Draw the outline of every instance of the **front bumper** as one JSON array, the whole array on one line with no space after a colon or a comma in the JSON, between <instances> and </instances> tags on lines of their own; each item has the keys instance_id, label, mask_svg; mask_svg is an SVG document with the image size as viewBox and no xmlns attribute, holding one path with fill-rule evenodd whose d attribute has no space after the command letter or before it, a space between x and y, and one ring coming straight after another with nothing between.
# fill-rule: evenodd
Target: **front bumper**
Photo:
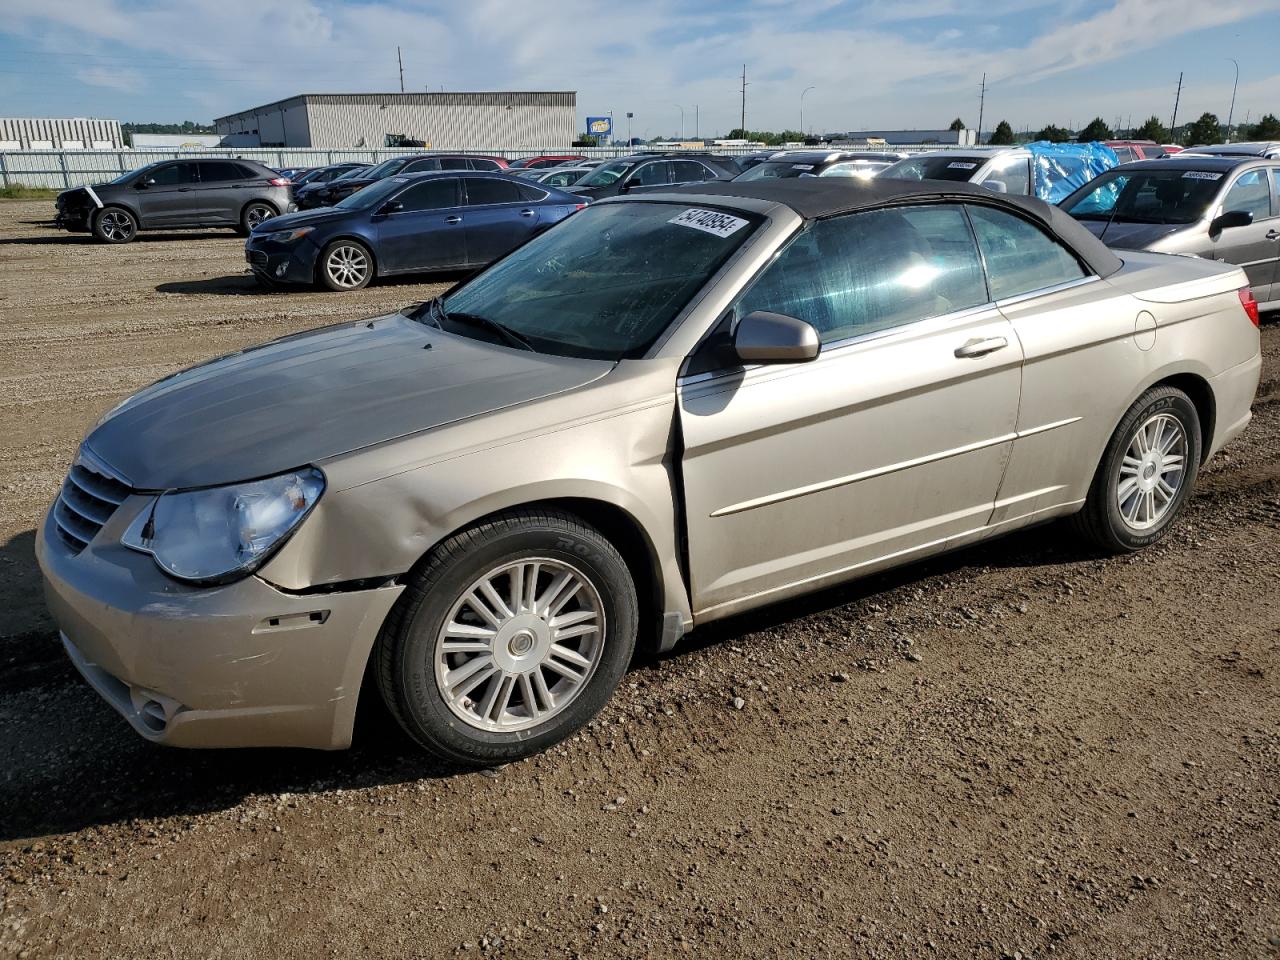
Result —
<instances>
[{"instance_id":1,"label":"front bumper","mask_svg":"<svg viewBox=\"0 0 1280 960\"><path fill-rule=\"evenodd\" d=\"M91 222L94 208L76 208L65 210L57 210L54 220L54 225L59 228L75 232L88 232L91 228Z\"/></svg>"},{"instance_id":2,"label":"front bumper","mask_svg":"<svg viewBox=\"0 0 1280 960\"><path fill-rule=\"evenodd\" d=\"M315 280L315 262L319 252L315 245L307 238L288 244L261 241L250 236L245 245L245 260L253 272L274 282L283 283L310 284Z\"/></svg>"},{"instance_id":3,"label":"front bumper","mask_svg":"<svg viewBox=\"0 0 1280 960\"><path fill-rule=\"evenodd\" d=\"M339 749L350 745L357 701L370 649L402 586L301 596L284 593L256 576L211 589L186 586L163 575L149 557L121 546L118 534L149 500L134 496L125 501L90 545L75 555L56 534L51 516L46 517L35 547L50 611L60 629L68 656L92 686L148 741L187 747L279 746Z\"/></svg>"}]
</instances>

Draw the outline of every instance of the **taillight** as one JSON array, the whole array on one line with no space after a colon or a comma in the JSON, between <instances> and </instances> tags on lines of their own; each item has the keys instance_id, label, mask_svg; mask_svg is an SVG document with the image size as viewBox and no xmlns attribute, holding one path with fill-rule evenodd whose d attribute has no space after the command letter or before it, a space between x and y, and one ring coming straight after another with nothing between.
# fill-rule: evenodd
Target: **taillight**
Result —
<instances>
[{"instance_id":1,"label":"taillight","mask_svg":"<svg viewBox=\"0 0 1280 960\"><path fill-rule=\"evenodd\" d=\"M278 177L269 180L270 185L278 187L286 186L290 185L292 181L290 179L282 177Z\"/></svg>"},{"instance_id":2,"label":"taillight","mask_svg":"<svg viewBox=\"0 0 1280 960\"><path fill-rule=\"evenodd\" d=\"M587 207L587 203L579 203L575 205L575 211L579 211Z\"/></svg>"},{"instance_id":3,"label":"taillight","mask_svg":"<svg viewBox=\"0 0 1280 960\"><path fill-rule=\"evenodd\" d=\"M1238 294L1240 302L1246 314L1250 320L1255 326L1260 327L1259 307L1250 287L1246 286L1238 289Z\"/></svg>"}]
</instances>

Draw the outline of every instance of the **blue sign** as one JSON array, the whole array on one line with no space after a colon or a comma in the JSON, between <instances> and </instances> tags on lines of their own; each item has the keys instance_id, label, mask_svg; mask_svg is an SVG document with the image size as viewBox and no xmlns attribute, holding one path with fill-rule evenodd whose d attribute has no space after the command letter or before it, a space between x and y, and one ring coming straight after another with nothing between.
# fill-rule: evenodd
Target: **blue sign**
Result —
<instances>
[{"instance_id":1,"label":"blue sign","mask_svg":"<svg viewBox=\"0 0 1280 960\"><path fill-rule=\"evenodd\" d=\"M612 133L612 117L604 116L606 117L586 117L588 135L599 137L609 137Z\"/></svg>"}]
</instances>

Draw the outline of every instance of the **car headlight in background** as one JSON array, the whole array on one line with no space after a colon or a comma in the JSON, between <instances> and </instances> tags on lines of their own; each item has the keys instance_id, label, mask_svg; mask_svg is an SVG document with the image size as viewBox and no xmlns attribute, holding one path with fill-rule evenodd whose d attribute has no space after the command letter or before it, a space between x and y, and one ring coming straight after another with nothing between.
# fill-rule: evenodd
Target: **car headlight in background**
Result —
<instances>
[{"instance_id":1,"label":"car headlight in background","mask_svg":"<svg viewBox=\"0 0 1280 960\"><path fill-rule=\"evenodd\" d=\"M284 243L293 242L303 237L312 232L316 228L309 226L286 230L280 230L261 233L258 235L261 239Z\"/></svg>"},{"instance_id":2,"label":"car headlight in background","mask_svg":"<svg viewBox=\"0 0 1280 960\"><path fill-rule=\"evenodd\" d=\"M161 494L127 527L121 541L132 549L151 554L158 566L174 578L196 583L218 583L244 576L256 570L302 521L325 489L324 475L317 469L309 467L273 477L244 483L206 489Z\"/></svg>"}]
</instances>

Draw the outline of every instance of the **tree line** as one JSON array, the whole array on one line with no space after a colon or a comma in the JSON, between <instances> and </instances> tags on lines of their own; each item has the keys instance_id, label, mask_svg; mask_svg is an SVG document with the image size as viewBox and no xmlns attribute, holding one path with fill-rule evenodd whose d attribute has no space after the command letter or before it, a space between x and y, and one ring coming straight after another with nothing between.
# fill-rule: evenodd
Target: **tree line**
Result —
<instances>
[{"instance_id":1,"label":"tree line","mask_svg":"<svg viewBox=\"0 0 1280 960\"><path fill-rule=\"evenodd\" d=\"M1138 127L1128 130L1114 131L1098 116L1077 133L1050 123L1033 134L1028 133L1030 139L1057 142L1086 142L1116 139L1150 140L1159 143L1178 143L1183 145L1212 144L1223 142L1226 138L1227 130L1216 115L1207 112L1195 121L1170 130L1157 116L1151 116ZM1266 114L1257 123L1235 125L1231 132L1234 140L1280 140L1280 120L1273 114ZM1011 145L1018 140L1009 124L1002 120L997 124L988 141L991 145Z\"/></svg>"}]
</instances>

